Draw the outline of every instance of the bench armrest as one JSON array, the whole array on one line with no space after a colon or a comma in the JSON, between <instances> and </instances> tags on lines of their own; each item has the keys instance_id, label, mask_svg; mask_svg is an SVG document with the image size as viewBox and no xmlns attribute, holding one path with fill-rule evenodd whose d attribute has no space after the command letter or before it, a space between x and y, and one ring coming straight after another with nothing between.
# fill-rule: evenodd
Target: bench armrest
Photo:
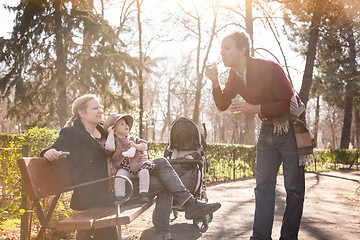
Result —
<instances>
[{"instance_id":1,"label":"bench armrest","mask_svg":"<svg viewBox=\"0 0 360 240\"><path fill-rule=\"evenodd\" d=\"M100 182L112 180L117 178L121 178L125 180L125 182L129 187L130 191L126 191L126 193L125 197L118 203L121 204L129 200L133 194L133 185L131 181L128 177L124 176L112 176L105 178L96 180L89 182L76 185L62 189L59 193L70 191L80 187L82 187L98 183Z\"/></svg>"}]
</instances>

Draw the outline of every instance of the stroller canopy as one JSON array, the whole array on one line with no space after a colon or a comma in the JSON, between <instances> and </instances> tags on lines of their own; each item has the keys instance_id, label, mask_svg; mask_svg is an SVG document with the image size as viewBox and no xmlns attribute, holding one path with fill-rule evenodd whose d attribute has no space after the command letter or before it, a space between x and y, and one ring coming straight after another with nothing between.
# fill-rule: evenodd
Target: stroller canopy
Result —
<instances>
[{"instance_id":1,"label":"stroller canopy","mask_svg":"<svg viewBox=\"0 0 360 240\"><path fill-rule=\"evenodd\" d=\"M201 148L202 147L201 142L201 134L198 127L191 119L183 117L179 117L181 118L178 118L172 123L170 131L169 146L168 146L170 150L176 149L182 151L189 151L193 150L195 151Z\"/></svg>"}]
</instances>

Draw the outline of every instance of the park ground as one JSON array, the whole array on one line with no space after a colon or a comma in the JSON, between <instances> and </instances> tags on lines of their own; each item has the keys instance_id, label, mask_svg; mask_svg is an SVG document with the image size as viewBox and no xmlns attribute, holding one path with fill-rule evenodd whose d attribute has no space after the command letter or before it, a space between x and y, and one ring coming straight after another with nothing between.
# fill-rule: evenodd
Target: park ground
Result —
<instances>
[{"instance_id":1,"label":"park ground","mask_svg":"<svg viewBox=\"0 0 360 240\"><path fill-rule=\"evenodd\" d=\"M356 189L360 186L360 171L330 171L332 172L314 173L306 173L306 191L303 216L299 236L299 240L351 240L360 239L360 204L359 197L356 193ZM173 220L171 234L175 240L207 240L232 239L241 240L249 239L252 231L252 227L254 208L254 194L255 178L246 179L234 181L208 186L207 191L210 202L218 201L222 203L222 207L214 214L214 218L207 229L202 230L192 225L192 221L186 220L182 211L177 219ZM152 211L150 209L129 225L124 227L125 234L132 236L131 239L150 240L156 240L154 233L154 228L151 222L151 215ZM274 239L279 239L283 211L286 197L283 185L283 176L279 175L277 180L275 215L272 237Z\"/></svg>"},{"instance_id":2,"label":"park ground","mask_svg":"<svg viewBox=\"0 0 360 240\"><path fill-rule=\"evenodd\" d=\"M299 234L299 240L354 240L360 239L360 170L344 170L316 173L306 173L306 190L304 206L304 211ZM221 202L222 206L214 215L213 220L207 229L200 229L184 218L184 213L180 212L178 218L172 221L171 234L175 240L248 240L252 232L252 226L254 210L254 196L255 178L249 178L214 184L207 187L207 192L210 202ZM123 226L123 234L130 236L132 240L158 240L154 234L154 228L151 220L153 206L130 224ZM279 175L277 180L275 214L272 236L274 240L279 239L286 194L283 185L283 176ZM0 239L13 240L20 240L19 231L8 230L0 231ZM60 240L65 238L58 236L52 240ZM39 230L34 225L34 233Z\"/></svg>"}]
</instances>

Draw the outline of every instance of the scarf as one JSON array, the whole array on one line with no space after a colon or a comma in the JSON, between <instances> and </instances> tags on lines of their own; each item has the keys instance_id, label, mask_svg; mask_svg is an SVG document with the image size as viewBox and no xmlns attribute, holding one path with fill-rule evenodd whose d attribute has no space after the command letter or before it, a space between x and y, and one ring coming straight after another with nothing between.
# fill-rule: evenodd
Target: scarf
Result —
<instances>
[{"instance_id":1,"label":"scarf","mask_svg":"<svg viewBox=\"0 0 360 240\"><path fill-rule=\"evenodd\" d=\"M315 143L314 138L303 122L299 118L305 110L305 106L302 102L297 99L299 99L295 93L291 98L290 107L290 113L286 114L274 119L272 123L274 127L274 134L280 135L288 132L291 124L293 124L297 144L297 148L299 159L299 166L304 166L307 161L313 160L314 156L313 155L313 148L315 147Z\"/></svg>"}]
</instances>

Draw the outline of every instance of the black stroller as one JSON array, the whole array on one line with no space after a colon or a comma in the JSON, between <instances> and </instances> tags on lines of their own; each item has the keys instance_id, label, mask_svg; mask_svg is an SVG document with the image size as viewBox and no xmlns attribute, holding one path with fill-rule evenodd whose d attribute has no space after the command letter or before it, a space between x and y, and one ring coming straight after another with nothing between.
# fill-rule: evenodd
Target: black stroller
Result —
<instances>
[{"instance_id":1,"label":"black stroller","mask_svg":"<svg viewBox=\"0 0 360 240\"><path fill-rule=\"evenodd\" d=\"M208 201L206 193L206 173L208 169L205 153L206 143L205 139L206 137L206 128L204 123L203 125L204 131L204 135L202 135L198 127L191 119L183 117L175 119L171 126L169 139L164 152L164 157L168 159L171 164L180 177L186 188L199 200L206 202ZM201 217L203 218L193 220L193 224L197 226L202 222L201 228L207 228L213 217L212 214ZM175 219L178 217L178 211L184 211L180 206L173 205L173 211Z\"/></svg>"}]
</instances>

